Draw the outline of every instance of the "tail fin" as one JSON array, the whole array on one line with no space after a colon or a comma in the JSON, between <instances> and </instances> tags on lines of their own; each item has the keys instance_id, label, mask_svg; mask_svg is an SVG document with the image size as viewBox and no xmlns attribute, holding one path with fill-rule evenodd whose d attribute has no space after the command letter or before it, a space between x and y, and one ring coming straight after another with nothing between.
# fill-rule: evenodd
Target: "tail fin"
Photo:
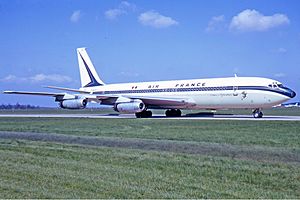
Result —
<instances>
[{"instance_id":1,"label":"tail fin","mask_svg":"<svg viewBox=\"0 0 300 200\"><path fill-rule=\"evenodd\" d=\"M88 87L99 86L104 85L104 83L99 77L88 55L86 51L86 48L77 48L77 53L79 66L81 81L81 87Z\"/></svg>"}]
</instances>

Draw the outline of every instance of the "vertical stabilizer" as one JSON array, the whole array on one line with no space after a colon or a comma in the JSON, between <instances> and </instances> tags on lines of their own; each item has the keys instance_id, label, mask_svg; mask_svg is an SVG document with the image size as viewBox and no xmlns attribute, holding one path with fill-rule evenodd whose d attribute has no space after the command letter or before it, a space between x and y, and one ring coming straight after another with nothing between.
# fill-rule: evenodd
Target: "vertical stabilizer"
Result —
<instances>
[{"instance_id":1,"label":"vertical stabilizer","mask_svg":"<svg viewBox=\"0 0 300 200\"><path fill-rule=\"evenodd\" d=\"M81 87L88 87L99 86L104 85L104 83L99 77L88 55L86 51L86 48L77 48L77 53L79 66L81 82Z\"/></svg>"}]
</instances>

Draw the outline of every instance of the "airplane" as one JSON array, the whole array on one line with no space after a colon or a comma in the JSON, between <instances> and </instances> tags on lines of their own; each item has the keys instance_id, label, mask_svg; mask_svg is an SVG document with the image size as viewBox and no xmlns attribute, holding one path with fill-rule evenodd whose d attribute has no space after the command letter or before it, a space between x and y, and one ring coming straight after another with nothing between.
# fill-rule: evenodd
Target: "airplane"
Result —
<instances>
[{"instance_id":1,"label":"airplane","mask_svg":"<svg viewBox=\"0 0 300 200\"><path fill-rule=\"evenodd\" d=\"M287 107L285 108L294 107L300 107L300 102L294 102L292 103L288 103L280 104L276 106L273 107Z\"/></svg>"},{"instance_id":2,"label":"airplane","mask_svg":"<svg viewBox=\"0 0 300 200\"><path fill-rule=\"evenodd\" d=\"M150 109L166 109L165 115L168 117L181 117L181 109L197 110L204 109L208 110L231 109L239 108L248 109L253 109L253 118L263 118L262 108L269 108L282 103L296 96L296 93L278 81L266 78L256 77L237 77L217 78L197 79L183 80L161 81L128 83L110 84L106 84L100 79L90 58L87 53L86 48L77 48L77 53L81 82L81 87L78 89L67 88L52 86L46 86L49 88L64 91L60 93L39 92L17 91L4 91L5 94L18 94L33 95L50 96L54 97L56 102L59 102L59 106L64 109L82 109L86 107L88 102L95 102L104 105L112 106L114 110L122 114L123 113L135 114L137 118L145 118L152 117L152 113Z\"/></svg>"}]
</instances>

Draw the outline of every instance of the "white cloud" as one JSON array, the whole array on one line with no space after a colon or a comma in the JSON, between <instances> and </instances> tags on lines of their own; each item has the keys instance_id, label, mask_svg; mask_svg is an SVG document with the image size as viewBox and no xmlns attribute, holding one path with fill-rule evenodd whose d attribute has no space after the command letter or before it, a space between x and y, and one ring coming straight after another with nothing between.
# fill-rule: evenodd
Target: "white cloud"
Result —
<instances>
[{"instance_id":1,"label":"white cloud","mask_svg":"<svg viewBox=\"0 0 300 200\"><path fill-rule=\"evenodd\" d=\"M223 27L222 24L224 21L225 20L224 15L219 15L221 16L216 16L212 17L208 24L208 25L205 30L207 32L209 32L219 30Z\"/></svg>"},{"instance_id":2,"label":"white cloud","mask_svg":"<svg viewBox=\"0 0 300 200\"><path fill-rule=\"evenodd\" d=\"M120 9L128 10L135 11L136 9L136 5L132 3L130 3L126 1L122 1L119 6Z\"/></svg>"},{"instance_id":3,"label":"white cloud","mask_svg":"<svg viewBox=\"0 0 300 200\"><path fill-rule=\"evenodd\" d=\"M137 77L140 75L137 73L131 72L127 72L123 71L119 73L120 76L129 77Z\"/></svg>"},{"instance_id":4,"label":"white cloud","mask_svg":"<svg viewBox=\"0 0 300 200\"><path fill-rule=\"evenodd\" d=\"M146 26L150 26L156 28L165 28L174 25L178 25L178 22L170 17L164 16L158 13L159 12L152 11L148 11L143 13L138 17L139 22L144 25Z\"/></svg>"},{"instance_id":5,"label":"white cloud","mask_svg":"<svg viewBox=\"0 0 300 200\"><path fill-rule=\"evenodd\" d=\"M273 75L275 76L273 77L280 78L285 77L287 75L284 73L278 73Z\"/></svg>"},{"instance_id":6,"label":"white cloud","mask_svg":"<svg viewBox=\"0 0 300 200\"><path fill-rule=\"evenodd\" d=\"M46 82L44 81L56 82L60 83L61 82L71 82L72 79L70 77L62 75L56 74L44 75L46 74L38 74L36 75L31 77L28 79L34 82Z\"/></svg>"},{"instance_id":7,"label":"white cloud","mask_svg":"<svg viewBox=\"0 0 300 200\"><path fill-rule=\"evenodd\" d=\"M279 53L286 53L287 51L287 49L280 47L282 48L278 48L277 51Z\"/></svg>"},{"instance_id":8,"label":"white cloud","mask_svg":"<svg viewBox=\"0 0 300 200\"><path fill-rule=\"evenodd\" d=\"M13 75L9 75L1 79L0 80L2 82L11 82L17 79L17 77Z\"/></svg>"},{"instance_id":9,"label":"white cloud","mask_svg":"<svg viewBox=\"0 0 300 200\"><path fill-rule=\"evenodd\" d=\"M120 16L126 14L131 11L135 11L136 7L135 4L130 3L126 1L122 1L118 6L117 8L111 9L108 10L104 12L105 17L110 20L114 20L118 18Z\"/></svg>"},{"instance_id":10,"label":"white cloud","mask_svg":"<svg viewBox=\"0 0 300 200\"><path fill-rule=\"evenodd\" d=\"M74 11L71 16L70 19L70 21L74 23L78 22L81 17L81 11L79 10L75 11Z\"/></svg>"},{"instance_id":11,"label":"white cloud","mask_svg":"<svg viewBox=\"0 0 300 200\"><path fill-rule=\"evenodd\" d=\"M283 14L278 13L271 16L266 16L262 14L255 10L246 9L238 14L238 15L233 17L230 24L229 28L232 30L241 31L266 31L272 28L290 23L290 22L287 16Z\"/></svg>"},{"instance_id":12,"label":"white cloud","mask_svg":"<svg viewBox=\"0 0 300 200\"><path fill-rule=\"evenodd\" d=\"M118 9L110 9L106 11L105 10L105 14L104 12L106 18L110 20L114 20L115 19L119 16L126 13L124 10Z\"/></svg>"},{"instance_id":13,"label":"white cloud","mask_svg":"<svg viewBox=\"0 0 300 200\"><path fill-rule=\"evenodd\" d=\"M39 82L54 82L58 83L67 82L71 82L72 80L70 77L62 75L56 74L51 74L47 75L43 74L36 74L36 75L29 77L18 77L14 75L9 75L1 79L0 78L0 82L9 82L7 83L14 82L30 82L34 83Z\"/></svg>"}]
</instances>

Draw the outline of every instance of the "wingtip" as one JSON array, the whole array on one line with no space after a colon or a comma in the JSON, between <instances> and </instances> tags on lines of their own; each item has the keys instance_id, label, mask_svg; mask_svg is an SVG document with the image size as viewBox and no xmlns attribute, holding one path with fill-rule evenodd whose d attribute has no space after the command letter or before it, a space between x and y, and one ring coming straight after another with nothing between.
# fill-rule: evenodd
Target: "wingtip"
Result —
<instances>
[{"instance_id":1,"label":"wingtip","mask_svg":"<svg viewBox=\"0 0 300 200\"><path fill-rule=\"evenodd\" d=\"M46 88L51 88L55 86L44 85L41 87Z\"/></svg>"},{"instance_id":2,"label":"wingtip","mask_svg":"<svg viewBox=\"0 0 300 200\"><path fill-rule=\"evenodd\" d=\"M2 91L3 94L12 94L14 92L12 91Z\"/></svg>"}]
</instances>

